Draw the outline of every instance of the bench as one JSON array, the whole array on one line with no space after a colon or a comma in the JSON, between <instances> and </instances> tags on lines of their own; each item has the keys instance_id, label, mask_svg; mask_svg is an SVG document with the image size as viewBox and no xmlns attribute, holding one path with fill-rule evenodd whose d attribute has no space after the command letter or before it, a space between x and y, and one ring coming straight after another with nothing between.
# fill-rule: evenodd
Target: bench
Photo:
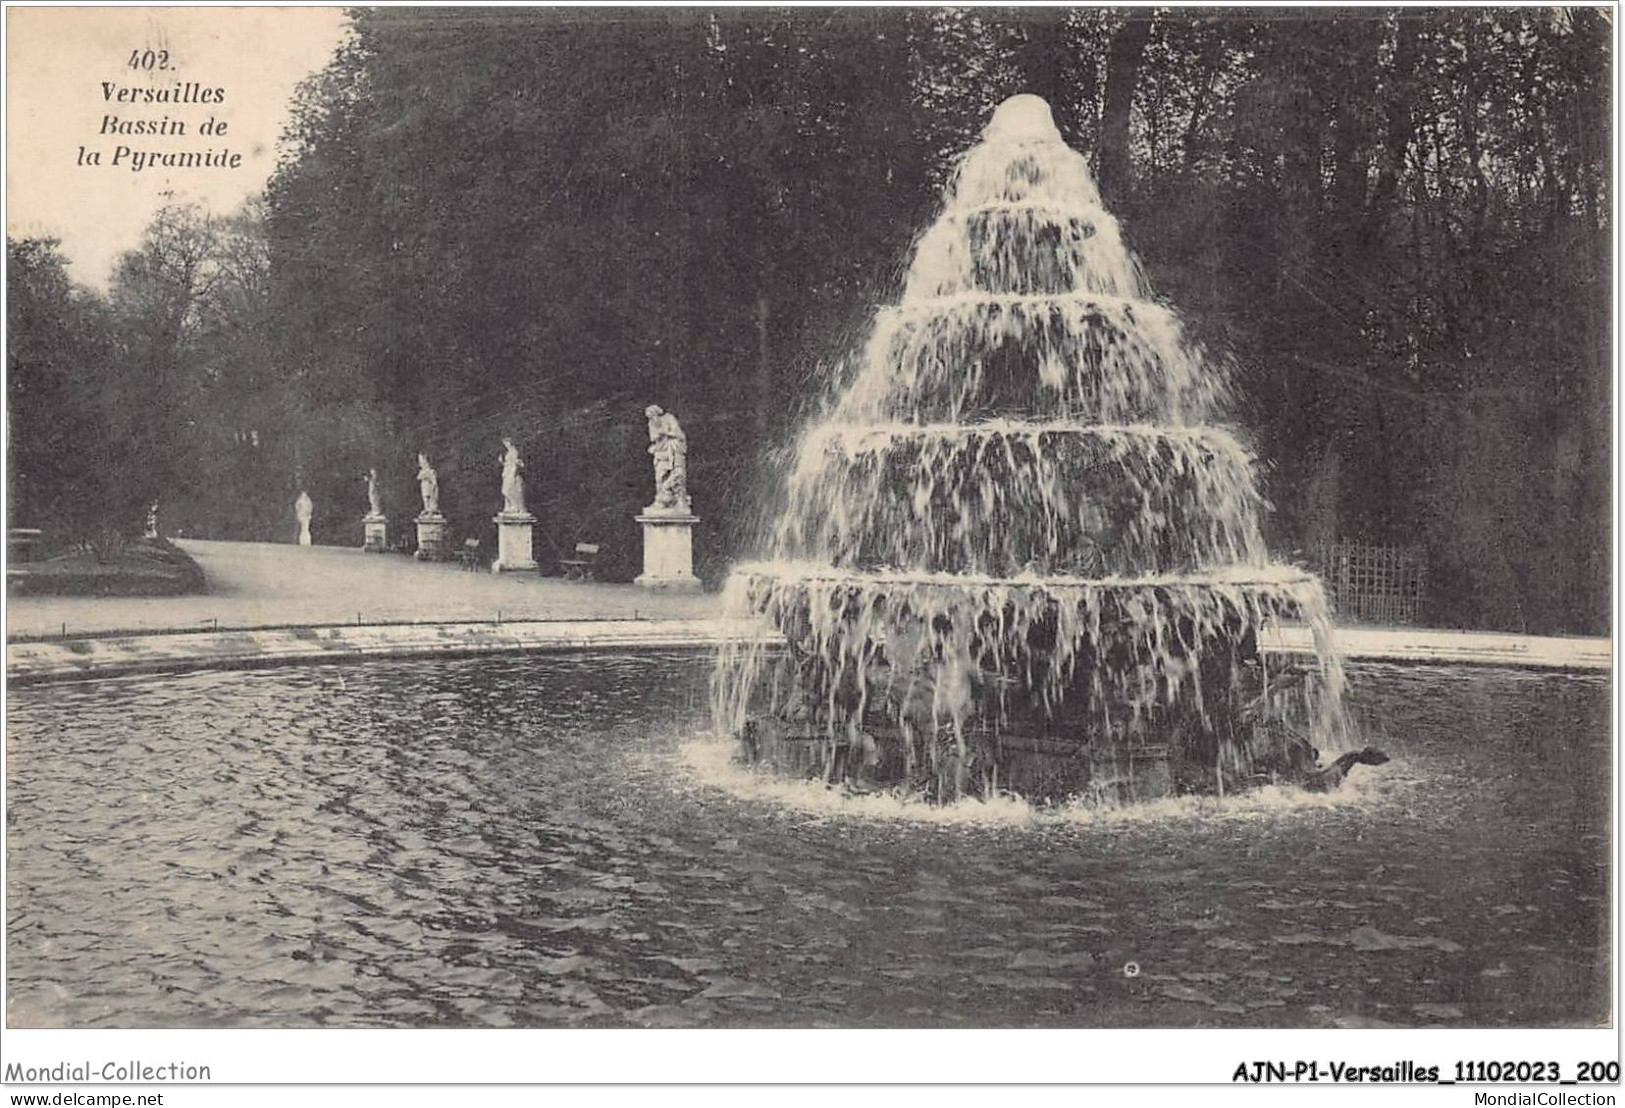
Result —
<instances>
[{"instance_id":1,"label":"bench","mask_svg":"<svg viewBox=\"0 0 1625 1108\"><path fill-rule=\"evenodd\" d=\"M9 528L8 533L8 559L15 562L28 562L32 560L35 547L39 545L43 534L42 529L24 528Z\"/></svg>"},{"instance_id":2,"label":"bench","mask_svg":"<svg viewBox=\"0 0 1625 1108\"><path fill-rule=\"evenodd\" d=\"M461 567L466 570L473 571L479 569L480 559L479 555L480 541L476 538L466 538L463 546L456 554L456 559Z\"/></svg>"},{"instance_id":3,"label":"bench","mask_svg":"<svg viewBox=\"0 0 1625 1108\"><path fill-rule=\"evenodd\" d=\"M575 558L561 559L559 563L567 580L590 581L594 580L593 565L600 548L600 544L577 543L575 547Z\"/></svg>"}]
</instances>

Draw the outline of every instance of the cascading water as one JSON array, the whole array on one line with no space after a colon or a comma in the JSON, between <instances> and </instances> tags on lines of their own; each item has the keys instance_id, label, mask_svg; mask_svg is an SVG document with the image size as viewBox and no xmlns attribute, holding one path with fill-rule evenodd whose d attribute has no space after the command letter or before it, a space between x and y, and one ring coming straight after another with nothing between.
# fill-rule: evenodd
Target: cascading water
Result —
<instances>
[{"instance_id":1,"label":"cascading water","mask_svg":"<svg viewBox=\"0 0 1625 1108\"><path fill-rule=\"evenodd\" d=\"M1220 790L1306 764L1341 732L1341 679L1320 582L1303 571L1267 561L1251 454L1216 422L1225 400L1224 381L1150 291L1100 199L1084 158L1064 144L1042 99L1024 95L1006 101L959 165L941 216L918 241L900 304L881 310L851 386L800 440L772 560L736 567L725 596L731 613L768 618L788 647L729 646L720 655L713 695L717 724L740 737L746 757L826 779L916 789L938 800L1006 788L1040 800L1085 794L1111 800L1183 789ZM1277 617L1306 621L1318 646L1318 667L1271 674L1257 650L1257 631Z\"/></svg>"}]
</instances>

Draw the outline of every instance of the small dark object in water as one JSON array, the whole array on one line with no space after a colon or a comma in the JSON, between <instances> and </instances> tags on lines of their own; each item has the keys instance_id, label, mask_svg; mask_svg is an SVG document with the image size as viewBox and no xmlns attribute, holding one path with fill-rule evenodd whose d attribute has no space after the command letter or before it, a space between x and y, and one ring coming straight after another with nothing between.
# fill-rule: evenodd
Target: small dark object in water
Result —
<instances>
[{"instance_id":1,"label":"small dark object in water","mask_svg":"<svg viewBox=\"0 0 1625 1108\"><path fill-rule=\"evenodd\" d=\"M1313 771L1303 779L1302 786L1306 791L1326 792L1339 787L1343 782L1349 769L1355 764L1380 765L1390 761L1389 756L1376 748L1368 746L1361 750L1344 754L1326 768Z\"/></svg>"}]
</instances>

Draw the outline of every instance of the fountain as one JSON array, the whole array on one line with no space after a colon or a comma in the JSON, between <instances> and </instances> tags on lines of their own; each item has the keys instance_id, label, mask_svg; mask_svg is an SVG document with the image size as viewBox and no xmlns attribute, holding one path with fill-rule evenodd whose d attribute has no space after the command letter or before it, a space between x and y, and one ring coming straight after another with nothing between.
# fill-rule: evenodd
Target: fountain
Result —
<instances>
[{"instance_id":1,"label":"fountain","mask_svg":"<svg viewBox=\"0 0 1625 1108\"><path fill-rule=\"evenodd\" d=\"M1044 100L1023 94L1005 102L958 166L940 218L918 239L899 305L881 309L850 383L799 441L771 560L736 567L725 592L730 612L770 620L786 646L727 646L713 685L714 716L750 760L863 788L895 785L940 800L1009 790L1039 801L1086 795L1107 802L1191 791L1222 792L1313 767L1319 748L1341 742L1342 679L1320 582L1302 569L1270 563L1257 523L1264 508L1247 448L1218 422L1228 393L1223 375L1183 333L1175 313L1155 299L1102 203L1083 156L1064 145ZM1272 619L1299 619L1313 631L1318 665L1267 666L1257 646L1260 629Z\"/></svg>"}]
</instances>

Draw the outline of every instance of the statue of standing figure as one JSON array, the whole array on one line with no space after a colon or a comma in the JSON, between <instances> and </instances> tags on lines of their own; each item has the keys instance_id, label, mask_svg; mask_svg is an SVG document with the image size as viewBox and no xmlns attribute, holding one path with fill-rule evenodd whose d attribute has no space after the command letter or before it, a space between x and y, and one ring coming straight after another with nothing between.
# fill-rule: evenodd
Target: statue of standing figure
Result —
<instances>
[{"instance_id":1,"label":"statue of standing figure","mask_svg":"<svg viewBox=\"0 0 1625 1108\"><path fill-rule=\"evenodd\" d=\"M502 490L504 501L503 514L526 515L523 479L520 472L524 465L517 448L511 440L505 437L502 439L504 451L501 461L503 469Z\"/></svg>"},{"instance_id":2,"label":"statue of standing figure","mask_svg":"<svg viewBox=\"0 0 1625 1108\"><path fill-rule=\"evenodd\" d=\"M648 421L650 444L648 450L654 460L656 490L653 507L690 510L690 501L686 484L686 436L675 416L665 412L659 405L651 405L644 410Z\"/></svg>"},{"instance_id":3,"label":"statue of standing figure","mask_svg":"<svg viewBox=\"0 0 1625 1108\"><path fill-rule=\"evenodd\" d=\"M306 491L301 490L295 502L295 511L299 526L298 544L302 546L312 546L312 541L310 528L313 515L313 502Z\"/></svg>"},{"instance_id":4,"label":"statue of standing figure","mask_svg":"<svg viewBox=\"0 0 1625 1108\"><path fill-rule=\"evenodd\" d=\"M654 461L656 487L654 501L636 519L643 528L643 571L633 583L647 588L671 591L694 592L702 585L693 572L693 526L699 521L692 512L686 481L687 439L676 417L655 404L644 409L648 422L650 444L648 450Z\"/></svg>"},{"instance_id":5,"label":"statue of standing figure","mask_svg":"<svg viewBox=\"0 0 1625 1108\"><path fill-rule=\"evenodd\" d=\"M367 485L367 492L369 503L369 514L376 517L384 516L376 468L370 468L365 478Z\"/></svg>"},{"instance_id":6,"label":"statue of standing figure","mask_svg":"<svg viewBox=\"0 0 1625 1108\"><path fill-rule=\"evenodd\" d=\"M438 477L424 453L418 453L419 469L417 474L423 506L422 514L428 516L437 515L439 511L438 504Z\"/></svg>"}]
</instances>

